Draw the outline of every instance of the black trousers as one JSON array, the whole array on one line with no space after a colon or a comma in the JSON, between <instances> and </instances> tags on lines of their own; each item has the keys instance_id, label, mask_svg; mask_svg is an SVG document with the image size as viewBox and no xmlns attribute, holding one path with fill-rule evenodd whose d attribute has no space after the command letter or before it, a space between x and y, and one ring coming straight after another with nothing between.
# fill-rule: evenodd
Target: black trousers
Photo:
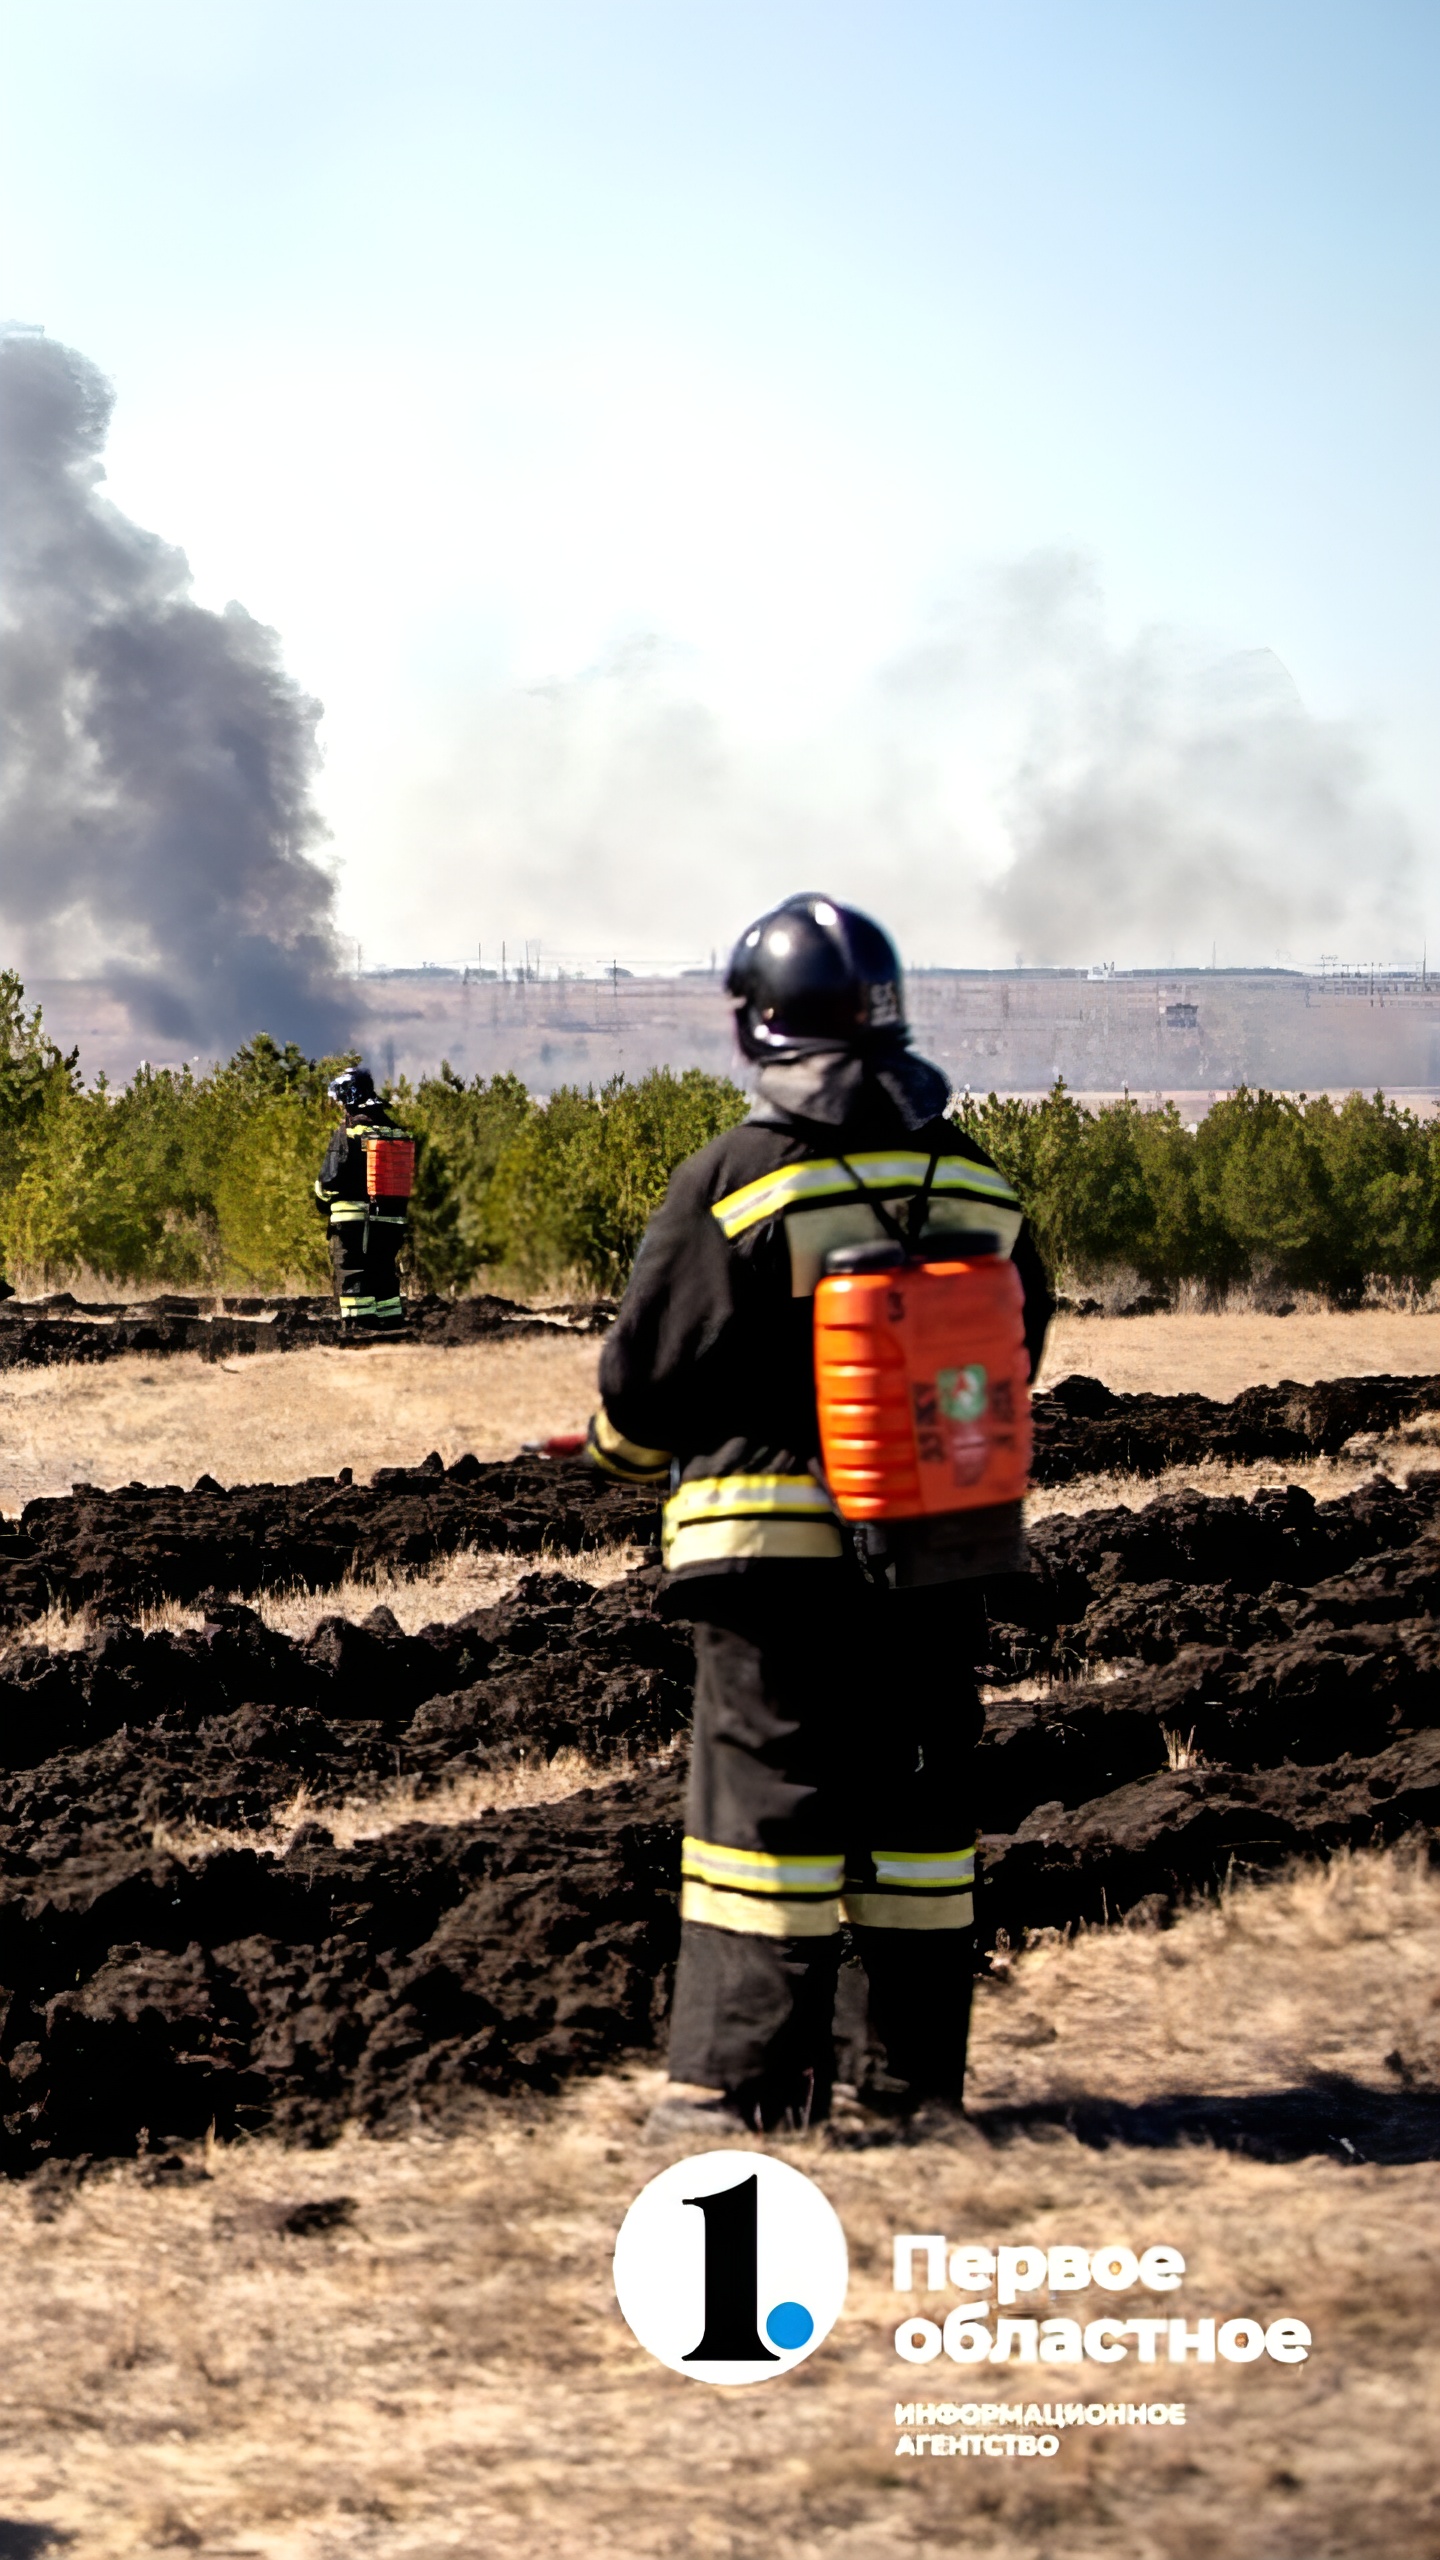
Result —
<instances>
[{"instance_id":1,"label":"black trousers","mask_svg":"<svg viewBox=\"0 0 1440 2560\"><path fill-rule=\"evenodd\" d=\"M927 2094L962 2094L973 1963L974 1751L983 1723L974 1672L984 1622L972 1587L950 1585L898 1593L876 1589L835 1569L776 1566L753 1596L738 1579L725 1595L726 1624L697 1624L695 1718L682 1872L682 1935L668 2059L672 2078L727 2089L768 2125L787 2115L824 2114L836 2072L878 2101L902 2107Z\"/></svg>"},{"instance_id":2,"label":"black trousers","mask_svg":"<svg viewBox=\"0 0 1440 2560\"><path fill-rule=\"evenodd\" d=\"M332 1224L329 1231L330 1251L340 1314L343 1320L399 1324L402 1314L397 1265L398 1253L404 1237L404 1226L356 1219Z\"/></svg>"}]
</instances>

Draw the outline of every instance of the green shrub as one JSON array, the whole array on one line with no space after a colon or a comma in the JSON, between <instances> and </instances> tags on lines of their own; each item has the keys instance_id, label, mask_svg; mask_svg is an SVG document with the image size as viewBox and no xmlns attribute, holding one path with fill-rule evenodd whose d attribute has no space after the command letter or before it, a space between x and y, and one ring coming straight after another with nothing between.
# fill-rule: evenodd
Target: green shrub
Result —
<instances>
[{"instance_id":1,"label":"green shrub","mask_svg":"<svg viewBox=\"0 0 1440 2560\"><path fill-rule=\"evenodd\" d=\"M118 1238L126 1236L132 1260L141 1242L136 1232L134 1195L114 1157L110 1109L104 1098L64 1090L55 1095L42 1119L26 1130L18 1171L4 1204L6 1259L44 1285L54 1284L77 1267L109 1270Z\"/></svg>"},{"instance_id":2,"label":"green shrub","mask_svg":"<svg viewBox=\"0 0 1440 2560\"><path fill-rule=\"evenodd\" d=\"M459 1190L440 1142L422 1133L418 1136L416 1170L404 1250L405 1275L420 1291L455 1297L477 1273L479 1256L465 1234Z\"/></svg>"},{"instance_id":3,"label":"green shrub","mask_svg":"<svg viewBox=\"0 0 1440 2560\"><path fill-rule=\"evenodd\" d=\"M671 1174L681 1160L746 1115L746 1098L731 1082L692 1068L680 1074L657 1069L633 1086L618 1077L596 1093L560 1087L544 1110L533 1112L501 1155L489 1196L490 1231L498 1257L522 1279L535 1284L570 1273L604 1291L622 1288L649 1220L662 1201Z\"/></svg>"},{"instance_id":4,"label":"green shrub","mask_svg":"<svg viewBox=\"0 0 1440 2560\"><path fill-rule=\"evenodd\" d=\"M298 1286L323 1290L330 1278L327 1231L315 1208L313 1184L334 1126L334 1113L323 1100L307 1100L298 1092L282 1093L235 1114L229 1123L227 1143L214 1168L213 1197L222 1263L226 1273L255 1291L277 1291Z\"/></svg>"},{"instance_id":5,"label":"green shrub","mask_svg":"<svg viewBox=\"0 0 1440 2560\"><path fill-rule=\"evenodd\" d=\"M1368 1276L1422 1291L1440 1277L1440 1122L1423 1123L1379 1094L1368 1097L1352 1092L1335 1108L1322 1098L1309 1104L1305 1117L1324 1170L1330 1204L1332 1285L1354 1297Z\"/></svg>"},{"instance_id":6,"label":"green shrub","mask_svg":"<svg viewBox=\"0 0 1440 2560\"><path fill-rule=\"evenodd\" d=\"M428 1193L412 1215L411 1270L423 1269L437 1275L424 1283L445 1290L463 1288L483 1266L504 1261L503 1240L496 1232L490 1210L490 1191L501 1156L539 1109L521 1079L509 1073L465 1083L445 1061L437 1077L424 1079L415 1089L402 1081L392 1096L397 1117L423 1141L416 1179L437 1186L433 1207Z\"/></svg>"},{"instance_id":7,"label":"green shrub","mask_svg":"<svg viewBox=\"0 0 1440 2560\"><path fill-rule=\"evenodd\" d=\"M1192 1133L1171 1104L1144 1111L1132 1100L1088 1110L1059 1084L1042 1101L971 1097L956 1115L1009 1175L1025 1200L1043 1253L1060 1280L1084 1284L1122 1266L1160 1285L1197 1278L1219 1293L1239 1281L1278 1281L1352 1304L1370 1279L1423 1291L1440 1275L1440 1129L1384 1099L1351 1095L1338 1105L1243 1088L1214 1105Z\"/></svg>"},{"instance_id":8,"label":"green shrub","mask_svg":"<svg viewBox=\"0 0 1440 2560\"><path fill-rule=\"evenodd\" d=\"M955 1114L1016 1183L1046 1260L1062 1282L1088 1284L1120 1268L1161 1285L1196 1279L1218 1293L1244 1279L1310 1288L1351 1304L1370 1280L1421 1292L1440 1279L1440 1122L1423 1122L1379 1094L1330 1101L1243 1090L1221 1100L1191 1132L1171 1105L1145 1110L1131 1100L1088 1109L1059 1083L1041 1100L970 1096ZM134 1287L242 1284L251 1289L325 1288L329 1275L325 1225L314 1212L312 1186L336 1121L325 1090L342 1059L313 1060L262 1032L208 1076L142 1068L122 1091L80 1087L75 1056L62 1056L13 973L0 973L0 1243L11 1267L53 1284L84 1268ZM386 1099L420 1142L406 1265L412 1283L450 1295L495 1272L537 1288L566 1282L618 1291L677 1163L744 1116L747 1100L732 1083L695 1069L614 1080L599 1091L562 1088L541 1104L513 1074L464 1081L445 1063L436 1077L397 1086Z\"/></svg>"}]
</instances>

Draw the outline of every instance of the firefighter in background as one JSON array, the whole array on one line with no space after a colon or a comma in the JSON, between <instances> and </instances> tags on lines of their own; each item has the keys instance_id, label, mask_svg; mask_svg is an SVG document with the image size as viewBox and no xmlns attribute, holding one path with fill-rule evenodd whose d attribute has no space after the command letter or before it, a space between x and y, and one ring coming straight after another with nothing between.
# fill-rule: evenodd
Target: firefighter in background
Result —
<instances>
[{"instance_id":1,"label":"firefighter in background","mask_svg":"<svg viewBox=\"0 0 1440 2560\"><path fill-rule=\"evenodd\" d=\"M346 1324L384 1330L399 1328L403 1315L396 1261L404 1238L414 1175L415 1146L409 1135L392 1121L367 1071L359 1066L346 1069L328 1086L328 1097L341 1113L342 1124L334 1134L314 1187L317 1207L327 1221L340 1316Z\"/></svg>"},{"instance_id":2,"label":"firefighter in background","mask_svg":"<svg viewBox=\"0 0 1440 2560\"><path fill-rule=\"evenodd\" d=\"M667 2092L649 2120L655 2136L806 2124L826 2116L837 2076L852 2109L942 2124L961 2103L971 1993L975 1835L973 1755L983 1722L975 1672L986 1630L979 1583L964 1580L893 1589L836 1512L820 1469L811 1301L828 1251L882 1239L898 1217L919 1214L926 1237L986 1233L1018 1266L1032 1376L1053 1304L1015 1192L982 1151L945 1117L947 1079L909 1051L898 958L869 918L813 895L764 916L737 944L727 979L741 1050L758 1070L750 1118L680 1165L646 1237L601 1362L591 1461L621 1481L673 1485L665 1516L665 1608L694 1622L697 1674ZM840 1978L842 1920L858 1962Z\"/></svg>"}]
</instances>

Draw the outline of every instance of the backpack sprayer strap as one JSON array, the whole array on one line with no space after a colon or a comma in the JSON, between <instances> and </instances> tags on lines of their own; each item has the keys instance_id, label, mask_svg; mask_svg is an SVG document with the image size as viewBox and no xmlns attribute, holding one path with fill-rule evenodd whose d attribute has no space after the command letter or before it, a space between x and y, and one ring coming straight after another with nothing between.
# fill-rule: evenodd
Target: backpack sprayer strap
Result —
<instances>
[{"instance_id":1,"label":"backpack sprayer strap","mask_svg":"<svg viewBox=\"0 0 1440 2560\"><path fill-rule=\"evenodd\" d=\"M922 1236L932 1190L940 1161L938 1151L931 1156L922 1188L909 1205L910 1212L907 1226L902 1226L883 1199L872 1195L859 1174L844 1153L837 1151L837 1160L855 1183L858 1191L877 1218L886 1234L909 1258Z\"/></svg>"},{"instance_id":2,"label":"backpack sprayer strap","mask_svg":"<svg viewBox=\"0 0 1440 2560\"><path fill-rule=\"evenodd\" d=\"M931 1195L940 1160L938 1152L932 1154L921 1191L911 1204L909 1228L912 1247L918 1248L923 1238Z\"/></svg>"}]
</instances>

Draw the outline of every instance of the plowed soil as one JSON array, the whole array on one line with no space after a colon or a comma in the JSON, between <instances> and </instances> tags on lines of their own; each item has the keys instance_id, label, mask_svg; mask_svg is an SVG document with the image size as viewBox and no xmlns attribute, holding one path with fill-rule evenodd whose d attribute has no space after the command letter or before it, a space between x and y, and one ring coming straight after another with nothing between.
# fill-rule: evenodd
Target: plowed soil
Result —
<instances>
[{"instance_id":1,"label":"plowed soil","mask_svg":"<svg viewBox=\"0 0 1440 2560\"><path fill-rule=\"evenodd\" d=\"M230 1594L480 1546L557 1557L653 1528L653 1503L536 1457L382 1473L375 1483L146 1490L31 1505L2 1560L11 1640L0 1659L0 2160L11 2172L172 2146L205 2131L271 2128L308 2142L354 2120L379 2130L457 2118L478 2091L539 2090L655 2040L675 1938L674 1881L689 1634L659 1611L653 1563L600 1591L552 1569L530 1573L500 1605L407 1636L383 1608L358 1625L334 1616L303 1642L276 1633ZM1028 1573L991 1588L988 1732L980 1754L987 1942L1141 1910L1160 1916L1229 1875L1434 1829L1440 1810L1440 1471L1319 1503L1295 1486L1244 1501L1190 1495L1039 1523ZM1389 1378L1253 1392L1227 1407L1069 1385L1043 1404L1040 1473L1173 1463L1176 1451L1306 1455L1427 1410L1438 1382ZM426 1797L564 1751L581 1754L597 1781L557 1801L427 1821ZM337 1842L324 1814L399 1784L423 1817ZM101 1623L69 1653L24 1642L23 1622L56 1598L87 1603ZM134 1611L160 1594L204 1601L201 1626L144 1633ZM309 1816L283 1847L250 1843L304 1787Z\"/></svg>"},{"instance_id":2,"label":"plowed soil","mask_svg":"<svg viewBox=\"0 0 1440 2560\"><path fill-rule=\"evenodd\" d=\"M332 1297L204 1299L170 1295L126 1305L81 1301L64 1292L38 1302L12 1298L0 1302L0 1369L103 1362L134 1353L155 1357L194 1351L208 1361L342 1344L362 1353L371 1343L395 1337L357 1335L353 1326L341 1326ZM615 1312L610 1301L558 1306L538 1311L500 1297L482 1295L451 1302L434 1296L408 1300L403 1339L432 1344L456 1344L542 1332L603 1332Z\"/></svg>"},{"instance_id":3,"label":"plowed soil","mask_svg":"<svg viewBox=\"0 0 1440 2560\"><path fill-rule=\"evenodd\" d=\"M467 1455L447 1469L433 1452L419 1467L379 1469L369 1485L354 1485L347 1468L336 1478L226 1488L203 1476L188 1493L178 1486L75 1487L69 1496L36 1499L0 1531L0 1626L15 1626L52 1604L132 1608L167 1597L189 1601L206 1591L246 1593L301 1583L326 1588L348 1571L427 1564L462 1547L528 1554L569 1553L624 1537L645 1542L656 1535L655 1500L598 1483L582 1465L534 1457L485 1464ZM1109 1472L1153 1477L1180 1463L1333 1458L1357 1438L1389 1432L1440 1406L1440 1377L1376 1377L1251 1389L1227 1404L1196 1396L1119 1395L1096 1380L1075 1375L1036 1399L1035 1483L1050 1487Z\"/></svg>"},{"instance_id":4,"label":"plowed soil","mask_svg":"<svg viewBox=\"0 0 1440 2560\"><path fill-rule=\"evenodd\" d=\"M327 1588L350 1573L421 1567L457 1550L570 1554L623 1539L651 1540L657 1529L656 1499L604 1483L583 1466L533 1456L490 1465L465 1456L448 1470L434 1453L416 1469L379 1469L368 1486L336 1478L229 1488L202 1477L192 1489L134 1485L110 1491L78 1485L68 1497L36 1500L0 1531L0 1625L18 1625L53 1603L129 1610L166 1597L190 1602L204 1592L246 1593L297 1585Z\"/></svg>"}]
</instances>

